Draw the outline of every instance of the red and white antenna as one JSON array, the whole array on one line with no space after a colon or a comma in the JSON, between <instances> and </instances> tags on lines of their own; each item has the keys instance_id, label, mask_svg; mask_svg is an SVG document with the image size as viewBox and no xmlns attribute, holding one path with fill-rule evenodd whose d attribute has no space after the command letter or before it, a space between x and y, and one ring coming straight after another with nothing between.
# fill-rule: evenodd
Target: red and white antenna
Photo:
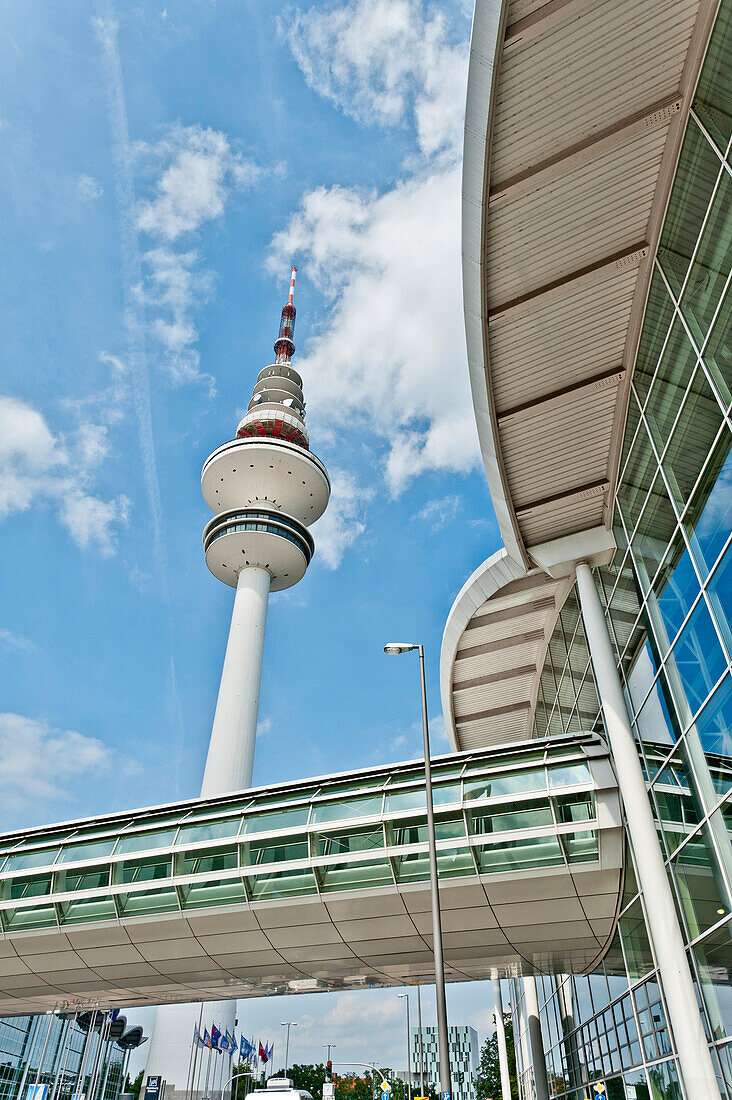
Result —
<instances>
[{"instance_id":1,"label":"red and white antenna","mask_svg":"<svg viewBox=\"0 0 732 1100\"><path fill-rule=\"evenodd\" d=\"M291 280L288 301L282 310L279 333L274 345L276 356L276 363L288 363L295 351L293 339L296 315L296 310L294 304L294 291L297 268L293 266L291 274Z\"/></svg>"}]
</instances>

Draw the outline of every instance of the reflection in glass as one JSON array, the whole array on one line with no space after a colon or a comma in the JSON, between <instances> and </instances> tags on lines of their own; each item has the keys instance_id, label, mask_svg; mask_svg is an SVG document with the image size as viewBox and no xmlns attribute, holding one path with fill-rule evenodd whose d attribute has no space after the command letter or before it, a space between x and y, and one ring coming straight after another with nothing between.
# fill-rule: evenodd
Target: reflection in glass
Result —
<instances>
[{"instance_id":1,"label":"reflection in glass","mask_svg":"<svg viewBox=\"0 0 732 1100\"><path fill-rule=\"evenodd\" d=\"M729 923L722 926L693 948L705 1003L709 1017L713 1036L716 1040L732 1035L732 972L730 966L730 958L732 954L732 931Z\"/></svg>"}]
</instances>

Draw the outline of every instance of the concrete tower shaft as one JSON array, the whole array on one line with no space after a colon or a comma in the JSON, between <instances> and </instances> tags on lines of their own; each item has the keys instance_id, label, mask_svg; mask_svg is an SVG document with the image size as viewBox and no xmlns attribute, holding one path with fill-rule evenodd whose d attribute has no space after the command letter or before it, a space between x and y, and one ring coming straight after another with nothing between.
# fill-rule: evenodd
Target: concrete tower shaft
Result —
<instances>
[{"instance_id":1,"label":"concrete tower shaft","mask_svg":"<svg viewBox=\"0 0 732 1100\"><path fill-rule=\"evenodd\" d=\"M269 593L291 587L303 578L315 549L308 527L324 513L331 490L325 466L310 451L304 422L305 406L300 375L291 368L295 314L294 297L295 271L293 267L288 300L283 309L278 337L275 343L276 362L259 373L248 410L237 429L237 437L218 448L208 458L202 470L202 493L214 516L203 531L206 562L213 575L237 591L201 794L208 797L251 786L266 617Z\"/></svg>"}]
</instances>

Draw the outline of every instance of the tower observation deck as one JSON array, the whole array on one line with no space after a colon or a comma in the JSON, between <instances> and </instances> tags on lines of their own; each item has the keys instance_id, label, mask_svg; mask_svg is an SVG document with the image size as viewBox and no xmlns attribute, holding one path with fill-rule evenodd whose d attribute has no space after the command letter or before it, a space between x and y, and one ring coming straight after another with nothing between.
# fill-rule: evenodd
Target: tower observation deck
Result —
<instances>
[{"instance_id":1,"label":"tower observation deck","mask_svg":"<svg viewBox=\"0 0 732 1100\"><path fill-rule=\"evenodd\" d=\"M207 565L216 578L236 589L233 613L201 794L210 797L251 786L267 606L269 593L289 588L303 578L315 549L308 527L325 512L331 488L324 464L310 452L301 376L291 367L295 321L294 288L297 269L293 267L288 300L283 308L278 336L274 344L275 362L259 372L248 409L238 426L235 438L216 449L205 462L202 473L202 493L214 515L204 530L203 542Z\"/></svg>"}]
</instances>

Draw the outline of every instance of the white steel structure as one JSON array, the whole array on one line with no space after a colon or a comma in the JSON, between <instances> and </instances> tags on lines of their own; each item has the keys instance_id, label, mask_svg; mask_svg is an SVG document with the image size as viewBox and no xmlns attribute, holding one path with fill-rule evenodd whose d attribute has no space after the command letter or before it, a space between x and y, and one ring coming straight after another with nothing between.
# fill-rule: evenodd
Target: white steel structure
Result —
<instances>
[{"instance_id":1,"label":"white steel structure","mask_svg":"<svg viewBox=\"0 0 732 1100\"><path fill-rule=\"evenodd\" d=\"M288 300L283 308L278 337L274 345L276 360L259 373L248 410L238 426L236 438L217 448L204 463L201 481L203 497L215 515L203 531L206 562L214 577L235 588L234 607L200 796L210 798L251 787L252 782L266 622L269 593L291 587L303 578L315 547L307 528L325 512L331 488L324 465L309 452L301 377L291 366L295 320L294 291L296 271L293 267ZM200 1017L198 1005L178 1005L159 1010L147 1065L148 1074L160 1074L169 1084L167 1099L184 1088L193 1027ZM224 1032L234 1030L236 1001L229 1000L210 1003L205 1016Z\"/></svg>"}]
</instances>

